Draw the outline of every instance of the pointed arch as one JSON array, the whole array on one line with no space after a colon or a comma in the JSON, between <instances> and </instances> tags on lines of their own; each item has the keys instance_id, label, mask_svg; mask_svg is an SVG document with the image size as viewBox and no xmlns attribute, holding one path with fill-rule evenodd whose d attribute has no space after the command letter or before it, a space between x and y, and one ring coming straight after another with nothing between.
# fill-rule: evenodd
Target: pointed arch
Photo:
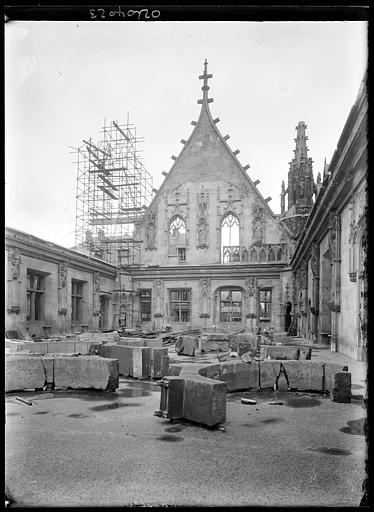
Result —
<instances>
[{"instance_id":1,"label":"pointed arch","mask_svg":"<svg viewBox=\"0 0 374 512\"><path fill-rule=\"evenodd\" d=\"M229 263L240 262L240 226L239 219L235 213L231 211L229 211L222 217L221 222L221 255L223 263Z\"/></svg>"},{"instance_id":2,"label":"pointed arch","mask_svg":"<svg viewBox=\"0 0 374 512\"><path fill-rule=\"evenodd\" d=\"M268 252L268 261L275 261L275 253L273 248L271 246Z\"/></svg>"}]
</instances>

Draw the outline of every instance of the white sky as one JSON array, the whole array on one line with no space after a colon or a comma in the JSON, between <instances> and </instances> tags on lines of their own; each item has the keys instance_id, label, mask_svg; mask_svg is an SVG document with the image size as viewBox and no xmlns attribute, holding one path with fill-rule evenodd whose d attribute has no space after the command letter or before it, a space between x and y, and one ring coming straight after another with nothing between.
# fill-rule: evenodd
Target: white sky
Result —
<instances>
[{"instance_id":1,"label":"white sky","mask_svg":"<svg viewBox=\"0 0 374 512\"><path fill-rule=\"evenodd\" d=\"M259 189L265 198L270 195L273 199L269 204L275 214L280 212L279 198L281 181L287 179L288 163L292 159L296 124L302 120L307 124L309 155L314 161L314 176L323 169L324 156L330 161L350 110L355 100L367 61L367 22L85 22L10 22L5 25L6 187L6 225L68 247L74 246L76 171L75 156L69 146L79 147L84 139L99 140L104 120L126 122L127 111L139 134L145 138L143 163L152 175L157 189L163 180L162 171L169 171L173 163L171 155L178 155L182 148L181 139L188 139L193 128L190 122L197 119L201 107L195 101L202 97L202 81L197 78L203 71L203 60L208 59L208 72L213 74L209 94L215 100L210 106L213 117L221 118L218 128L223 135L230 134L229 144L233 150L240 149L238 157L242 164L250 164L249 174L253 180L260 179Z\"/></svg>"}]
</instances>

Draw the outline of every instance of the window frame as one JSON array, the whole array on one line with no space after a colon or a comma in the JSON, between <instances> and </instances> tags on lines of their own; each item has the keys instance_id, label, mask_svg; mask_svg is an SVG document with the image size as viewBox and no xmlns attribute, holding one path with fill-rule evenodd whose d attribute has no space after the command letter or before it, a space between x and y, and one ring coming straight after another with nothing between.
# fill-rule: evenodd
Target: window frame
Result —
<instances>
[{"instance_id":1,"label":"window frame","mask_svg":"<svg viewBox=\"0 0 374 512\"><path fill-rule=\"evenodd\" d=\"M26 321L30 322L37 321L43 321L44 319L45 286L45 278L47 274L37 271L31 269L27 269L27 306ZM36 277L40 280L34 288L34 281Z\"/></svg>"},{"instance_id":2,"label":"window frame","mask_svg":"<svg viewBox=\"0 0 374 512\"><path fill-rule=\"evenodd\" d=\"M266 287L262 287L264 288L259 288L258 293L258 315L259 321L266 322L270 322L272 314L272 288ZM261 293L265 293L266 300L261 300ZM264 308L260 305L264 303ZM263 311L264 315L260 315Z\"/></svg>"},{"instance_id":3,"label":"window frame","mask_svg":"<svg viewBox=\"0 0 374 512\"><path fill-rule=\"evenodd\" d=\"M140 322L147 322L151 321L152 315L151 317L152 311L152 289L143 289L141 290L140 291ZM146 318L143 318L143 314L146 315ZM148 307L144 308L145 304ZM147 293L148 297L144 295Z\"/></svg>"},{"instance_id":4,"label":"window frame","mask_svg":"<svg viewBox=\"0 0 374 512\"><path fill-rule=\"evenodd\" d=\"M169 297L170 315L172 322L177 323L191 323L191 304L192 292L191 288L173 288L169 290ZM178 307L178 313L179 314L175 315L175 308L176 304ZM187 304L187 309L183 309L182 306ZM177 294L177 298L173 298L173 294ZM186 298L184 298L181 294L186 294ZM187 315L183 314L187 311ZM182 318L185 317L185 319Z\"/></svg>"},{"instance_id":5,"label":"window frame","mask_svg":"<svg viewBox=\"0 0 374 512\"><path fill-rule=\"evenodd\" d=\"M77 323L82 321L83 317L83 307L84 287L85 281L80 280L72 278L71 281L71 319L72 323ZM74 288L79 285L78 291Z\"/></svg>"},{"instance_id":6,"label":"window frame","mask_svg":"<svg viewBox=\"0 0 374 512\"><path fill-rule=\"evenodd\" d=\"M243 290L239 287L230 286L232 287L223 287L218 290L219 294L219 322L227 324L228 323L241 323L243 320ZM240 300L233 300L233 292L240 292ZM229 300L224 300L222 297L222 293L227 292L229 293ZM227 311L223 311L223 303L227 303ZM234 310L235 306L237 309L239 306L239 312Z\"/></svg>"}]
</instances>

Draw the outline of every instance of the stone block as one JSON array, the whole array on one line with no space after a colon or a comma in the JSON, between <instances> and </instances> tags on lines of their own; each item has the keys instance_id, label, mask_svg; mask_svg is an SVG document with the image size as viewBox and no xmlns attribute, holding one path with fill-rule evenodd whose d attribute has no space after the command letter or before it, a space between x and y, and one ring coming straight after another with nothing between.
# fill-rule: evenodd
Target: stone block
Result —
<instances>
[{"instance_id":1,"label":"stone block","mask_svg":"<svg viewBox=\"0 0 374 512\"><path fill-rule=\"evenodd\" d=\"M198 338L191 336L180 336L177 340L175 344L175 350L178 355L182 355L193 356L195 355L195 352L198 346Z\"/></svg>"},{"instance_id":2,"label":"stone block","mask_svg":"<svg viewBox=\"0 0 374 512\"><path fill-rule=\"evenodd\" d=\"M47 348L48 354L59 353L71 354L75 352L75 341L58 341L56 342L48 342L47 344Z\"/></svg>"},{"instance_id":3,"label":"stone block","mask_svg":"<svg viewBox=\"0 0 374 512\"><path fill-rule=\"evenodd\" d=\"M263 348L264 358L270 357L271 359L276 360L298 360L299 356L299 348L292 346L285 346L283 345L277 346L265 345L261 346L261 351Z\"/></svg>"},{"instance_id":4,"label":"stone block","mask_svg":"<svg viewBox=\"0 0 374 512\"><path fill-rule=\"evenodd\" d=\"M332 392L331 391L334 386L334 375L339 372L342 372L345 365L341 364L333 363L325 363L324 370L324 391Z\"/></svg>"},{"instance_id":5,"label":"stone block","mask_svg":"<svg viewBox=\"0 0 374 512\"><path fill-rule=\"evenodd\" d=\"M120 340L116 343L119 344L120 344L124 346L139 347L144 347L144 340L142 339L130 339L126 340Z\"/></svg>"},{"instance_id":6,"label":"stone block","mask_svg":"<svg viewBox=\"0 0 374 512\"><path fill-rule=\"evenodd\" d=\"M207 351L219 351L220 348L218 343L214 341L210 340L209 340L207 336L201 336L199 340L199 347L200 351L204 352Z\"/></svg>"},{"instance_id":7,"label":"stone block","mask_svg":"<svg viewBox=\"0 0 374 512\"><path fill-rule=\"evenodd\" d=\"M257 337L255 334L249 333L243 332L245 333L242 333L230 335L230 347L236 350L237 350L237 347L242 346L248 346L252 349L254 349L258 350L259 348L258 344Z\"/></svg>"},{"instance_id":8,"label":"stone block","mask_svg":"<svg viewBox=\"0 0 374 512\"><path fill-rule=\"evenodd\" d=\"M249 389L250 385L250 377L248 368L248 364L241 361L229 361L221 364L220 380L226 382L227 391L233 391L244 390Z\"/></svg>"},{"instance_id":9,"label":"stone block","mask_svg":"<svg viewBox=\"0 0 374 512\"><path fill-rule=\"evenodd\" d=\"M132 376L140 380L146 379L150 378L151 374L150 369L150 347L131 347L132 351L132 361L133 365L132 372Z\"/></svg>"},{"instance_id":10,"label":"stone block","mask_svg":"<svg viewBox=\"0 0 374 512\"><path fill-rule=\"evenodd\" d=\"M288 379L290 389L316 391L323 391L324 373L324 363L320 363L308 361L285 361L280 364L282 364Z\"/></svg>"},{"instance_id":11,"label":"stone block","mask_svg":"<svg viewBox=\"0 0 374 512\"><path fill-rule=\"evenodd\" d=\"M299 354L298 359L301 360L311 360L312 350L312 348L310 347L299 347Z\"/></svg>"},{"instance_id":12,"label":"stone block","mask_svg":"<svg viewBox=\"0 0 374 512\"><path fill-rule=\"evenodd\" d=\"M184 385L183 408L183 417L188 420L200 423L209 426L213 426L226 422L226 386L224 382L215 381L197 376L186 378Z\"/></svg>"},{"instance_id":13,"label":"stone block","mask_svg":"<svg viewBox=\"0 0 374 512\"><path fill-rule=\"evenodd\" d=\"M217 354L217 358L219 362L228 361L232 360L231 359L231 355L230 352L228 352L221 354Z\"/></svg>"},{"instance_id":14,"label":"stone block","mask_svg":"<svg viewBox=\"0 0 374 512\"><path fill-rule=\"evenodd\" d=\"M178 365L174 364L169 366L169 370L168 375L171 376L179 376L183 368L183 366L182 365Z\"/></svg>"},{"instance_id":15,"label":"stone block","mask_svg":"<svg viewBox=\"0 0 374 512\"><path fill-rule=\"evenodd\" d=\"M86 332L88 333L83 333L73 337L74 339L75 337L76 341L87 341L102 344L101 337L101 333L91 332Z\"/></svg>"},{"instance_id":16,"label":"stone block","mask_svg":"<svg viewBox=\"0 0 374 512\"><path fill-rule=\"evenodd\" d=\"M116 331L112 331L110 332L104 332L100 333L100 338L102 343L106 344L107 343L114 343L118 341L119 341L120 337L119 333Z\"/></svg>"},{"instance_id":17,"label":"stone block","mask_svg":"<svg viewBox=\"0 0 374 512\"><path fill-rule=\"evenodd\" d=\"M145 338L143 339L144 345L145 347L156 348L161 348L163 347L163 343L162 338Z\"/></svg>"},{"instance_id":18,"label":"stone block","mask_svg":"<svg viewBox=\"0 0 374 512\"><path fill-rule=\"evenodd\" d=\"M253 354L253 356L256 355L257 350L251 347L252 346L247 344L245 345L238 345L237 349L237 353L238 357L240 357L244 354L249 353L249 352Z\"/></svg>"},{"instance_id":19,"label":"stone block","mask_svg":"<svg viewBox=\"0 0 374 512\"><path fill-rule=\"evenodd\" d=\"M5 392L29 389L42 388L45 383L46 377L41 357L36 357L25 355L10 354L6 355L5 364Z\"/></svg>"},{"instance_id":20,"label":"stone block","mask_svg":"<svg viewBox=\"0 0 374 512\"><path fill-rule=\"evenodd\" d=\"M259 361L259 387L262 389L273 388L277 381L278 375L279 377L281 367L281 363L275 360L273 361L271 360Z\"/></svg>"},{"instance_id":21,"label":"stone block","mask_svg":"<svg viewBox=\"0 0 374 512\"><path fill-rule=\"evenodd\" d=\"M205 333L202 337L206 338L207 341L229 341L229 339L230 335L226 333L222 333L216 332L218 333Z\"/></svg>"},{"instance_id":22,"label":"stone block","mask_svg":"<svg viewBox=\"0 0 374 512\"><path fill-rule=\"evenodd\" d=\"M168 351L167 347L163 348L155 347L157 348L150 348L150 365L151 369L150 373L152 378L161 378L168 375L169 371L169 360Z\"/></svg>"},{"instance_id":23,"label":"stone block","mask_svg":"<svg viewBox=\"0 0 374 512\"><path fill-rule=\"evenodd\" d=\"M183 418L183 404L185 379L177 376L169 376L163 378L161 384L160 409L157 414L157 415L171 419L176 419Z\"/></svg>"},{"instance_id":24,"label":"stone block","mask_svg":"<svg viewBox=\"0 0 374 512\"><path fill-rule=\"evenodd\" d=\"M103 358L99 356L89 356L67 357L58 357L54 358L54 380L56 389L86 389L113 390L117 389L119 385L119 367L118 360L114 359Z\"/></svg>"},{"instance_id":25,"label":"stone block","mask_svg":"<svg viewBox=\"0 0 374 512\"><path fill-rule=\"evenodd\" d=\"M101 346L100 354L102 357L116 359L119 361L119 374L126 377L130 376L130 368L132 365L132 353L131 348L115 344L106 344Z\"/></svg>"},{"instance_id":26,"label":"stone block","mask_svg":"<svg viewBox=\"0 0 374 512\"><path fill-rule=\"evenodd\" d=\"M334 374L333 379L333 386L330 392L330 397L332 401L340 403L351 403L351 373L343 371L345 372L339 372Z\"/></svg>"},{"instance_id":27,"label":"stone block","mask_svg":"<svg viewBox=\"0 0 374 512\"><path fill-rule=\"evenodd\" d=\"M23 351L31 352L35 354L47 354L48 352L48 347L49 343L47 342L35 342L32 344L24 344L22 350Z\"/></svg>"}]
</instances>

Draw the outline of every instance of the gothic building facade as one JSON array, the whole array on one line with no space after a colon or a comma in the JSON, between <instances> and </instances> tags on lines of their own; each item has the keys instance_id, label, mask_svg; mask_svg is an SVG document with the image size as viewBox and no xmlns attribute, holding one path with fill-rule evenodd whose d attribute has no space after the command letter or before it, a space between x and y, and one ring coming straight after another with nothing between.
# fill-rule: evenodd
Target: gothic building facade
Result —
<instances>
[{"instance_id":1,"label":"gothic building facade","mask_svg":"<svg viewBox=\"0 0 374 512\"><path fill-rule=\"evenodd\" d=\"M140 265L117 267L91 257L47 243L13 230L7 230L6 243L8 258L7 326L42 334L43 325L48 327L47 334L89 329L128 327L157 330L217 327L226 331L272 327L276 332L286 330L321 343L329 343L332 348L358 359L365 359L365 311L366 283L364 266L365 252L365 198L367 102L364 83L344 128L332 161L314 181L312 159L308 157L306 126L301 120L296 127L295 148L288 175L287 186L282 181L280 214L274 214L248 174L248 165L243 166L228 143L229 135L222 136L211 113L208 81L211 77L205 61L203 74L199 77L203 82L200 114L188 139L181 141L183 147L173 164L135 231L134 237L141 246ZM35 319L35 301L40 291L44 292L39 305L39 321ZM80 297L86 306L77 313L75 297ZM64 286L61 276L62 268L66 268ZM292 322L286 322L290 312Z\"/></svg>"}]
</instances>

